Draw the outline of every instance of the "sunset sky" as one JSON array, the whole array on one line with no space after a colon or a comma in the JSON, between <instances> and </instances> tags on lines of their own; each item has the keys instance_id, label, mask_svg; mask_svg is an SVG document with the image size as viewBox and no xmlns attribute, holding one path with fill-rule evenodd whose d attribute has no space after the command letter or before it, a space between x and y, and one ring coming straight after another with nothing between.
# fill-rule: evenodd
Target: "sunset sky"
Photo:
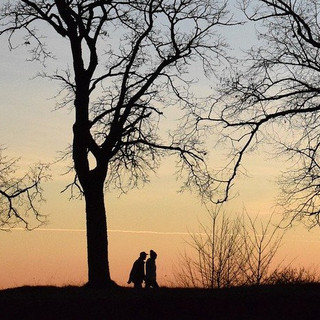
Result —
<instances>
[{"instance_id":1,"label":"sunset sky","mask_svg":"<svg viewBox=\"0 0 320 320\"><path fill-rule=\"evenodd\" d=\"M174 283L173 270L179 263L178 257L187 247L188 232L198 232L199 222L206 221L207 213L196 194L188 193L178 193L181 183L176 181L174 159L164 159L157 175L151 177L151 182L140 190L133 190L119 197L119 193L115 191L106 194L106 203L109 233L109 255L112 278L121 285L125 285L132 264L141 251L155 250L158 254L158 281L160 285L170 285ZM48 223L33 231L15 230L0 233L0 288L14 287L24 285L79 285L85 283L87 278L84 201L68 200L68 193L60 192L70 181L70 176L63 175L66 169L67 162L59 162L52 165L53 179L45 184L45 196L47 200L41 207L41 211L48 215ZM4 153L10 157L21 157L20 165L24 168L39 161L53 163L59 156L58 152L66 149L72 140L73 111L66 109L54 110L58 98L54 98L59 88L57 83L34 76L44 68L36 62L26 62L27 47L22 47L13 51L9 50L5 37L2 36L0 50L0 111L0 144L8 149ZM273 211L277 194L276 179L281 167L278 159L269 159L262 149L245 158L245 166L249 176L238 178L235 189L240 195L229 203L226 210L230 216L240 213L245 209L252 216L259 215L265 221ZM296 266L304 265L317 267L320 263L320 228L315 228L310 231L298 224L287 232L282 246L279 251L278 261L283 259ZM54 40L52 51L56 52L58 64L68 60L66 51L61 40ZM244 33L242 39L237 30L231 28L229 36L234 45L239 45L244 39L248 40L248 32ZM47 67L49 71L55 70L55 61L50 61Z\"/></svg>"}]
</instances>

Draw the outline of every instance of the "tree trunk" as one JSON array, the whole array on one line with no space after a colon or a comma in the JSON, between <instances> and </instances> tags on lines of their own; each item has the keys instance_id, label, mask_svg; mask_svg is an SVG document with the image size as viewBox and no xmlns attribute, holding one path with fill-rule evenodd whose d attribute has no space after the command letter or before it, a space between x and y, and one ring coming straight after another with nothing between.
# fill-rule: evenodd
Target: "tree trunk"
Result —
<instances>
[{"instance_id":1,"label":"tree trunk","mask_svg":"<svg viewBox=\"0 0 320 320\"><path fill-rule=\"evenodd\" d=\"M98 183L93 180L85 190L86 212L87 236L88 281L88 285L91 287L107 287L115 284L111 281L108 258L108 240L107 233L106 212L104 202L103 184Z\"/></svg>"},{"instance_id":2,"label":"tree trunk","mask_svg":"<svg viewBox=\"0 0 320 320\"><path fill-rule=\"evenodd\" d=\"M107 172L107 165L106 163L90 171L88 156L89 145L92 140L90 129L88 112L89 108L89 95L88 86L89 80L85 78L81 70L78 72L77 89L75 102L76 112L76 120L73 129L74 133L73 146L73 158L76 172L84 192L86 207L87 252L88 268L88 286L93 287L108 287L114 284L110 276L108 256L108 241L107 232L106 213L104 201L104 183Z\"/></svg>"}]
</instances>

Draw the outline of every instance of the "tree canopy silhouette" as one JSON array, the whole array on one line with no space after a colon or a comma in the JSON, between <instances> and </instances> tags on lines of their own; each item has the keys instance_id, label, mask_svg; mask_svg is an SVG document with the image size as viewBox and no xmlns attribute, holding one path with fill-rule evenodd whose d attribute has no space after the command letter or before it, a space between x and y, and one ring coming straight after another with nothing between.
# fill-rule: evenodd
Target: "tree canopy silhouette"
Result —
<instances>
[{"instance_id":1,"label":"tree canopy silhouette","mask_svg":"<svg viewBox=\"0 0 320 320\"><path fill-rule=\"evenodd\" d=\"M18 176L17 172L18 168L18 159L7 158L4 154L4 150L0 149L0 230L8 230L22 223L26 229L31 229L46 221L46 217L40 213L38 205L44 200L43 195L43 191L41 183L49 179L48 166L40 163L31 168L28 172L23 173L22 175ZM31 222L35 217L37 224L35 225Z\"/></svg>"},{"instance_id":2,"label":"tree canopy silhouette","mask_svg":"<svg viewBox=\"0 0 320 320\"><path fill-rule=\"evenodd\" d=\"M241 6L250 23L257 28L257 43L248 53L242 64L238 63L230 72L222 76L220 100L216 98L209 109L200 108L195 112L200 125L211 123L216 127L220 124L223 142L229 144L232 155L224 172L225 194L220 201L228 199L235 179L241 169L245 155L260 145L263 140L272 143L276 156L287 156L290 164L289 170L280 178L281 196L280 203L290 219L303 219L311 226L319 224L319 197L320 193L319 156L319 139L320 135L318 123L320 107L319 101L319 84L320 64L319 55L320 41L319 14L320 2L316 0L307 1L265 0L250 1L244 0Z\"/></svg>"},{"instance_id":3,"label":"tree canopy silhouette","mask_svg":"<svg viewBox=\"0 0 320 320\"><path fill-rule=\"evenodd\" d=\"M201 188L208 188L210 178L204 160L206 152L199 138L187 138L170 133L167 137L161 129L163 118L174 115L176 119L187 112L186 105L195 103L195 90L191 90L197 80L189 73L192 67L197 68L202 65L206 73L214 72L221 60L226 58L224 40L220 37L219 28L231 23L226 7L226 1L170 0L123 1L111 0L22 0L5 2L1 9L1 34L7 33L11 48L14 34L23 31L23 42L31 47L32 59L43 61L52 55L45 44L41 33L47 30L44 26L50 26L58 36L64 37L71 52L72 68L50 76L62 82L66 95L61 103L62 107L73 101L75 118L73 128L72 156L76 175L70 188L78 187L84 196L86 204L88 267L89 284L93 286L107 286L112 284L109 268L108 257L106 214L104 199L104 183L125 191L147 182L149 172L157 169L161 157L167 154L177 154L180 175L186 173L186 186L196 185Z\"/></svg>"}]
</instances>

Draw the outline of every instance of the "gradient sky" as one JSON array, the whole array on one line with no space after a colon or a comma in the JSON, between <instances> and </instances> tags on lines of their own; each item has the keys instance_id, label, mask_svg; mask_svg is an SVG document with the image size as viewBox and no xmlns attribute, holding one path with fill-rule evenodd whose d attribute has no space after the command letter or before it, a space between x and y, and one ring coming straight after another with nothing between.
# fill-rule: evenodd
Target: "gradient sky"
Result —
<instances>
[{"instance_id":1,"label":"gradient sky","mask_svg":"<svg viewBox=\"0 0 320 320\"><path fill-rule=\"evenodd\" d=\"M178 193L179 185L174 176L175 169L173 159L165 159L156 176L152 176L151 182L141 190L133 190L126 195L119 196L117 192L106 193L106 204L108 217L110 262L112 278L120 284L125 285L132 264L142 250L148 251L153 248L158 254L158 276L160 285L169 285L174 282L173 268L179 264L178 257L187 248L186 241L190 231L198 231L200 221L205 221L207 214L196 195L187 192L183 194ZM63 175L66 163L57 163L52 168L53 180L45 184L46 203L42 205L42 212L48 214L49 224L31 232L20 230L14 230L10 232L0 232L0 288L4 288L25 285L52 285L83 284L87 278L84 202L68 199L68 194L59 193L70 180ZM41 78L31 79L42 69L39 64L25 61L27 48L22 47L14 51L9 51L5 38L1 38L0 51L0 111L0 143L7 148L6 155L13 157L22 157L21 162L22 168L39 161L52 162L58 157L58 151L64 150L72 140L72 131L73 113L66 109L54 111L56 99L52 99L57 92L57 84ZM269 159L262 152L247 156L245 165L249 176L238 179L236 186L239 196L229 203L227 210L231 216L239 213L245 208L250 215L258 214L265 220L272 213L277 193L275 181L280 166L277 160ZM309 231L300 225L287 232L283 245L279 251L279 261L284 258L295 265L318 266L320 262L320 232L319 227ZM62 41L54 41L54 49L59 61L63 60L65 53ZM236 29L231 29L230 36L234 43L243 42ZM49 71L55 69L50 61Z\"/></svg>"}]
</instances>

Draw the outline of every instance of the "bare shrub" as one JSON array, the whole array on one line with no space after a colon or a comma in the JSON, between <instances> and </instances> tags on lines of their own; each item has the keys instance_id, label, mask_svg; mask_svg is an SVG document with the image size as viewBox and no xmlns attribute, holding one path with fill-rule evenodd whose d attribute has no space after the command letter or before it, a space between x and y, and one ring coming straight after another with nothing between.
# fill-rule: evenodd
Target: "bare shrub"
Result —
<instances>
[{"instance_id":1,"label":"bare shrub","mask_svg":"<svg viewBox=\"0 0 320 320\"><path fill-rule=\"evenodd\" d=\"M188 243L193 250L196 258L192 258L185 252L180 258L179 268L175 273L177 283L184 287L193 287L216 288L228 287L234 285L239 277L241 270L239 263L240 259L239 250L241 246L240 227L241 227L240 220L231 220L224 215L218 219L218 212L211 214L212 223L210 227L201 224L199 232L190 235L191 239Z\"/></svg>"},{"instance_id":2,"label":"bare shrub","mask_svg":"<svg viewBox=\"0 0 320 320\"><path fill-rule=\"evenodd\" d=\"M310 283L319 282L320 278L318 274L316 269L307 269L304 267L298 267L296 268L289 266L274 270L265 280L265 284L277 285L282 284L293 284Z\"/></svg>"},{"instance_id":3,"label":"bare shrub","mask_svg":"<svg viewBox=\"0 0 320 320\"><path fill-rule=\"evenodd\" d=\"M258 285L265 282L268 277L270 268L276 254L281 244L284 234L284 230L280 229L277 224L272 223L273 216L272 214L266 223L260 222L256 216L253 220L248 214L242 216L241 234L242 240L242 246L240 250L242 257L241 266L244 267L242 274L242 284L251 285Z\"/></svg>"}]
</instances>

